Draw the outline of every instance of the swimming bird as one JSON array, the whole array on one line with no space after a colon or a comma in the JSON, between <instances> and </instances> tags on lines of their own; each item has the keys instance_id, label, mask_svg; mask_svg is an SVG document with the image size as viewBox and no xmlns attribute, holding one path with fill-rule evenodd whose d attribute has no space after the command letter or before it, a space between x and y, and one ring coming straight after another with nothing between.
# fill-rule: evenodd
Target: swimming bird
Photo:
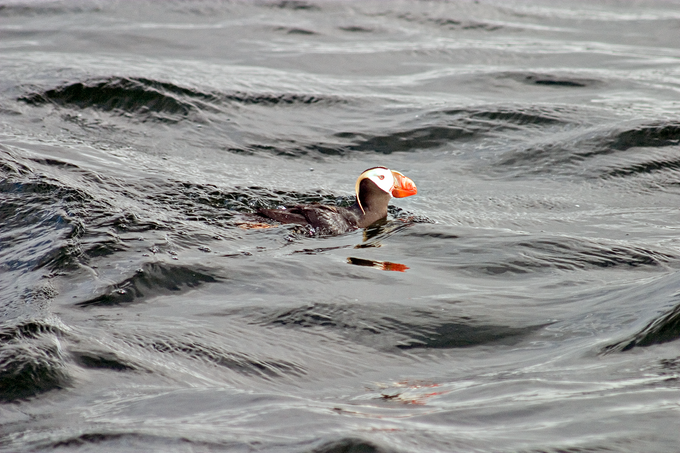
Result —
<instances>
[{"instance_id":1,"label":"swimming bird","mask_svg":"<svg viewBox=\"0 0 680 453\"><path fill-rule=\"evenodd\" d=\"M257 212L262 216L286 224L296 224L307 225L320 234L340 234L360 228L365 228L387 216L387 209L390 199L394 197L401 198L417 194L417 188L413 181L399 172L391 170L385 167L374 167L364 171L358 178L355 185L356 202L348 208L318 204L302 205L279 209L261 209Z\"/></svg>"}]
</instances>

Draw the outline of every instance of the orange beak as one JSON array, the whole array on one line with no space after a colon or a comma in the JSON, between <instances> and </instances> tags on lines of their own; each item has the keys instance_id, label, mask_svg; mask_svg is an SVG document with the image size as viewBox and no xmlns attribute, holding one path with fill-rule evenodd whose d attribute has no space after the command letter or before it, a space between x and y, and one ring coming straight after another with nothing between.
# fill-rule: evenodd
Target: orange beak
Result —
<instances>
[{"instance_id":1,"label":"orange beak","mask_svg":"<svg viewBox=\"0 0 680 453\"><path fill-rule=\"evenodd\" d=\"M392 192L393 197L400 198L411 196L417 194L417 189L415 184L411 179L396 171L392 171L393 176L395 181L394 186Z\"/></svg>"}]
</instances>

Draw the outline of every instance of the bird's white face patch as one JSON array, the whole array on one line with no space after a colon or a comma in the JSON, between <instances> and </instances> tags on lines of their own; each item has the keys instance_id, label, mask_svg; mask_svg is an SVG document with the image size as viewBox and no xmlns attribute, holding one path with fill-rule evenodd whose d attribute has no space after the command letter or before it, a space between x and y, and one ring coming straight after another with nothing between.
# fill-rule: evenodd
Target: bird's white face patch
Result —
<instances>
[{"instance_id":1,"label":"bird's white face patch","mask_svg":"<svg viewBox=\"0 0 680 453\"><path fill-rule=\"evenodd\" d=\"M395 183L393 173L388 169L379 167L368 170L361 175L360 179L369 179L372 181L381 189L392 196L392 192Z\"/></svg>"}]
</instances>

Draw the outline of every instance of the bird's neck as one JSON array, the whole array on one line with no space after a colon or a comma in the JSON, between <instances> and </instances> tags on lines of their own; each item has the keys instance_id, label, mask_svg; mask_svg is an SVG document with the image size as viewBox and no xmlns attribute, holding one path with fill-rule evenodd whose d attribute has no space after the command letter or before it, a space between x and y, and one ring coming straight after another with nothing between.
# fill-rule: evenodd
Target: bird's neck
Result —
<instances>
[{"instance_id":1,"label":"bird's neck","mask_svg":"<svg viewBox=\"0 0 680 453\"><path fill-rule=\"evenodd\" d=\"M360 208L358 203L354 206L359 212L359 219L357 227L364 228L387 216L387 206L392 196L379 188L369 180L364 180L360 182L359 193ZM360 211L363 207L363 212Z\"/></svg>"}]
</instances>

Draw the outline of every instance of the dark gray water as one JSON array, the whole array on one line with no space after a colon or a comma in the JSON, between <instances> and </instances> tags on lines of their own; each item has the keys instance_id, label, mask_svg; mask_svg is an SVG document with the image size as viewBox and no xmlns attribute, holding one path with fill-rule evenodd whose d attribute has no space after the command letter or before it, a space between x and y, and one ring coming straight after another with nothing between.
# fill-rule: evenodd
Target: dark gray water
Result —
<instances>
[{"instance_id":1,"label":"dark gray water","mask_svg":"<svg viewBox=\"0 0 680 453\"><path fill-rule=\"evenodd\" d=\"M268 2L168 1L0 1L0 451L31 451L481 452L676 452L680 441L680 3L668 1L605 2L555 1L350 2L288 0ZM359 173L378 164L403 172L418 184L418 196L393 201L386 224L330 238L293 226L253 228L257 208L312 202L348 205Z\"/></svg>"}]
</instances>

